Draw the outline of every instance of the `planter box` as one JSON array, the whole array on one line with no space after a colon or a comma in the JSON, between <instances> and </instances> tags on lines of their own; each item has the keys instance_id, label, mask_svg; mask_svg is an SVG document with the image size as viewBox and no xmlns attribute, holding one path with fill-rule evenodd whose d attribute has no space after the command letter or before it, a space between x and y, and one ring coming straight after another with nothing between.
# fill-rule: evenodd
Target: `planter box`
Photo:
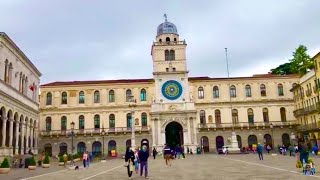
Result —
<instances>
[{"instance_id":1,"label":"planter box","mask_svg":"<svg viewBox=\"0 0 320 180\"><path fill-rule=\"evenodd\" d=\"M0 174L8 174L10 172L10 168L0 168Z\"/></svg>"},{"instance_id":2,"label":"planter box","mask_svg":"<svg viewBox=\"0 0 320 180\"><path fill-rule=\"evenodd\" d=\"M49 168L50 166L50 164L42 164L42 167L45 168Z\"/></svg>"},{"instance_id":3,"label":"planter box","mask_svg":"<svg viewBox=\"0 0 320 180\"><path fill-rule=\"evenodd\" d=\"M64 162L59 162L59 166L64 166Z\"/></svg>"},{"instance_id":4,"label":"planter box","mask_svg":"<svg viewBox=\"0 0 320 180\"><path fill-rule=\"evenodd\" d=\"M28 169L31 170L35 170L36 168L36 166L28 166Z\"/></svg>"}]
</instances>

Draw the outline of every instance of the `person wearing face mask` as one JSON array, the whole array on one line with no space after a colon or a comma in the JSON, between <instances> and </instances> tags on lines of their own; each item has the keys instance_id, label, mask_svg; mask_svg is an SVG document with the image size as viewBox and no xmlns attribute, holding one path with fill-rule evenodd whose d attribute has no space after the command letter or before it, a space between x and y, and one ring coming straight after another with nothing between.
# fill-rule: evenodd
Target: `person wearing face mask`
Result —
<instances>
[{"instance_id":1,"label":"person wearing face mask","mask_svg":"<svg viewBox=\"0 0 320 180\"><path fill-rule=\"evenodd\" d=\"M127 149L125 155L125 165L127 168L128 176L130 180L133 173L134 165L134 160L135 158L134 153L130 147L127 147Z\"/></svg>"},{"instance_id":2,"label":"person wearing face mask","mask_svg":"<svg viewBox=\"0 0 320 180\"><path fill-rule=\"evenodd\" d=\"M142 150L140 150L138 155L140 160L140 176L144 175L143 174L143 168L145 172L145 174L144 174L146 179L148 179L148 161L149 153L145 145L144 147L143 145Z\"/></svg>"}]
</instances>

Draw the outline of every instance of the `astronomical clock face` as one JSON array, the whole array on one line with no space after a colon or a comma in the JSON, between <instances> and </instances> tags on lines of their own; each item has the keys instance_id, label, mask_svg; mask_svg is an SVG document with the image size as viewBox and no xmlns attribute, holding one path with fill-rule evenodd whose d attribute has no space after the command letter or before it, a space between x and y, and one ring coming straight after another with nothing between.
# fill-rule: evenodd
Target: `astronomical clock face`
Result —
<instances>
[{"instance_id":1,"label":"astronomical clock face","mask_svg":"<svg viewBox=\"0 0 320 180\"><path fill-rule=\"evenodd\" d=\"M161 90L164 97L169 100L175 100L179 98L182 94L183 89L181 85L178 81L173 80L169 80L167 81L162 85L162 89Z\"/></svg>"}]
</instances>

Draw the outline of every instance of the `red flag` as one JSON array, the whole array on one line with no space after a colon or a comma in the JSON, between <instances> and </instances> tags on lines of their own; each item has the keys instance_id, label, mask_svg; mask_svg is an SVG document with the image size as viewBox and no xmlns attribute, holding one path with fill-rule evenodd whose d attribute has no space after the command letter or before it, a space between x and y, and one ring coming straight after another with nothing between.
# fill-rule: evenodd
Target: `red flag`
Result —
<instances>
[{"instance_id":1,"label":"red flag","mask_svg":"<svg viewBox=\"0 0 320 180\"><path fill-rule=\"evenodd\" d=\"M32 85L30 85L29 88L31 91L34 91L34 86Z\"/></svg>"}]
</instances>

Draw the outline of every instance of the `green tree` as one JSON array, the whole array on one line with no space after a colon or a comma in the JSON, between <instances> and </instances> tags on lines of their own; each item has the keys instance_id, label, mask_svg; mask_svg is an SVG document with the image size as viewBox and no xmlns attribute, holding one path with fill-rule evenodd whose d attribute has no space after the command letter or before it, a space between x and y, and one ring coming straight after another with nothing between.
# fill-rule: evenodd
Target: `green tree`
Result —
<instances>
[{"instance_id":1,"label":"green tree","mask_svg":"<svg viewBox=\"0 0 320 180\"><path fill-rule=\"evenodd\" d=\"M312 60L308 54L307 53L307 47L303 45L299 45L299 47L293 53L293 59L290 60L291 66L292 71L297 72L298 72L298 74L302 75L306 74L308 70L314 68L314 64Z\"/></svg>"},{"instance_id":2,"label":"green tree","mask_svg":"<svg viewBox=\"0 0 320 180\"><path fill-rule=\"evenodd\" d=\"M286 63L279 65L277 68L269 70L271 71L271 74L282 75L295 74L299 73L294 71L293 71L291 63Z\"/></svg>"},{"instance_id":3,"label":"green tree","mask_svg":"<svg viewBox=\"0 0 320 180\"><path fill-rule=\"evenodd\" d=\"M298 45L300 46L293 52L293 58L288 61L290 62L279 65L276 69L271 69L271 74L283 75L294 74L298 74L302 76L302 75L306 74L308 70L314 68L314 64L312 60L308 54L307 55L307 50L306 46L302 45Z\"/></svg>"},{"instance_id":4,"label":"green tree","mask_svg":"<svg viewBox=\"0 0 320 180\"><path fill-rule=\"evenodd\" d=\"M4 158L3 162L1 164L0 168L10 168L9 162L7 158Z\"/></svg>"}]
</instances>

